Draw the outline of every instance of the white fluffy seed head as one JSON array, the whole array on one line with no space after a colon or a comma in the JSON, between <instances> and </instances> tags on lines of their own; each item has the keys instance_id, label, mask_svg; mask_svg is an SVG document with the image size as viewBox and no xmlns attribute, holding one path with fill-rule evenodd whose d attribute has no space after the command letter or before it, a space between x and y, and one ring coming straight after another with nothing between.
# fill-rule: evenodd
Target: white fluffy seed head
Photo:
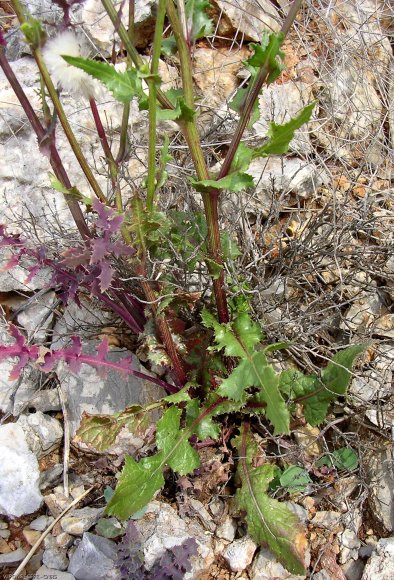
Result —
<instances>
[{"instance_id":1,"label":"white fluffy seed head","mask_svg":"<svg viewBox=\"0 0 394 580\"><path fill-rule=\"evenodd\" d=\"M45 45L43 52L44 60L54 83L57 87L77 97L95 98L99 95L100 91L99 83L82 70L73 66L68 64L62 57L62 55L86 58L88 51L86 46L83 42L73 31L68 30L59 34L54 38L49 40Z\"/></svg>"}]
</instances>

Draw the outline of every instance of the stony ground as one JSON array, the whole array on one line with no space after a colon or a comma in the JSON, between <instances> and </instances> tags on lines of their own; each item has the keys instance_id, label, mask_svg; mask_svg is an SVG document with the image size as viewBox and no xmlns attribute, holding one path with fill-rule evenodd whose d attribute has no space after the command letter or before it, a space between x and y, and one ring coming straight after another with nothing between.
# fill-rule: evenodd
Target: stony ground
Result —
<instances>
[{"instance_id":1,"label":"stony ground","mask_svg":"<svg viewBox=\"0 0 394 580\"><path fill-rule=\"evenodd\" d=\"M241 196L229 195L223 200L223 225L237 240L242 253L232 274L235 282L249 283L256 315L263 324L268 341L293 341L285 357L276 359L277 366L297 365L308 372L320 368L341 345L369 340L371 345L355 370L348 398L336 404L320 429L308 427L300 416L289 439L275 438L261 425L260 444L266 454L307 469L312 479L301 492L277 491L307 525L310 550L310 579L391 580L394 576L393 372L394 368L394 209L393 180L394 120L394 11L390 0L337 0L330 2L306 1L297 26L285 43L287 71L260 98L260 118L249 131L248 140L260 142L270 120L283 123L312 99L318 99L312 122L297 134L286 157L253 162L254 189ZM0 363L0 406L4 417L0 429L0 567L8 578L49 525L54 524L19 577L46 578L50 573L59 579L119 578L117 546L125 530L116 519L103 518L104 505L126 453L140 456L151 448L152 431L138 437L123 430L110 451L101 454L75 437L83 412L104 414L123 410L128 404L152 402L164 395L160 388L138 379L119 380L115 372L102 379L95 370L84 366L78 377L61 367L45 378L33 370L12 383L7 378L12 362ZM232 511L231 497L234 492L232 459L224 438L223 445L202 448L203 466L195 476L168 480L166 489L134 523L141 535L146 568L151 570L166 550L192 537L198 542L198 555L191 558L193 568L184 578L294 579L269 552L256 546ZM41 156L28 123L4 77L0 75L0 221L58 253L77 238L63 197L49 186L47 159ZM200 129L211 167L221 160L236 121L226 104L247 74L242 61L250 54L249 41L257 41L265 26L278 30L287 2L224 2L211 2L216 25L214 37L198 42L193 55L195 84L200 96ZM135 340L118 330L120 326L87 297L80 310L74 304L62 310L55 293L44 288L49 278L44 271L26 285L26 271L20 266L0 274L1 342L11 341L6 326L12 319L35 344L63 344L71 334L78 334L91 353L103 333L110 337L115 359L130 350L137 366L144 364L143 347L136 351ZM162 201L163 207L189 208L200 203L184 183L193 170L173 123L167 121L161 129L171 137L170 181ZM9 58L35 109L40 110L37 72L19 34L8 2L1 3L0 20L7 34ZM66 94L65 107L83 151L106 184L98 140L85 104ZM96 54L108 58L114 44L99 1L89 0L73 13L73 22L82 23ZM147 118L134 107L130 127L132 154L124 173L124 188L138 186L145 171L147 152ZM136 30L140 51L149 55L153 0L137 1ZM319 457L343 446L355 450L358 460L354 467L319 468ZM99 106L114 141L118 139L122 108L104 93ZM84 179L60 131L57 142L72 182L84 191ZM48 0L27 1L31 12L45 19L49 30L60 14ZM178 85L177 61L161 61L161 74L167 88ZM202 291L204 277L185 283L184 291ZM70 505L71 509L57 522L58 516Z\"/></svg>"}]
</instances>

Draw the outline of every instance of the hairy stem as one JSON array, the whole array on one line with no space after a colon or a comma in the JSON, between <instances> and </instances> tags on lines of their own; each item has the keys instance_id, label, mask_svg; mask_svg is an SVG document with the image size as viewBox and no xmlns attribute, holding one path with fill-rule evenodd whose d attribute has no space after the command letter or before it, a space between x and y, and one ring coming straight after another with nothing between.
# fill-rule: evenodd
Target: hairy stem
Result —
<instances>
[{"instance_id":1,"label":"hairy stem","mask_svg":"<svg viewBox=\"0 0 394 580\"><path fill-rule=\"evenodd\" d=\"M127 51L128 55L138 70L145 64L143 60L135 48L132 41L130 39L127 31L124 25L119 20L118 14L113 4L112 0L100 0L114 26ZM174 106L171 102L160 89L157 89L157 98L163 108L170 109L174 109Z\"/></svg>"},{"instance_id":2,"label":"hairy stem","mask_svg":"<svg viewBox=\"0 0 394 580\"><path fill-rule=\"evenodd\" d=\"M165 0L159 0L156 19L152 57L150 72L152 78L148 80L149 94L149 133L148 156L147 196L146 206L148 211L153 211L156 187L156 140L157 116L157 84L156 80L158 74L162 35L163 31L165 14Z\"/></svg>"},{"instance_id":3,"label":"hairy stem","mask_svg":"<svg viewBox=\"0 0 394 580\"><path fill-rule=\"evenodd\" d=\"M32 127L36 134L39 144L46 136L46 131L38 118L21 86L7 60L2 46L0 46L0 65L5 75L20 103ZM55 144L51 141L50 148L50 164L57 178L65 188L70 189L72 186L61 160ZM89 229L87 225L81 209L77 201L66 197L66 201L76 225L82 237L87 238L91 237Z\"/></svg>"}]
</instances>

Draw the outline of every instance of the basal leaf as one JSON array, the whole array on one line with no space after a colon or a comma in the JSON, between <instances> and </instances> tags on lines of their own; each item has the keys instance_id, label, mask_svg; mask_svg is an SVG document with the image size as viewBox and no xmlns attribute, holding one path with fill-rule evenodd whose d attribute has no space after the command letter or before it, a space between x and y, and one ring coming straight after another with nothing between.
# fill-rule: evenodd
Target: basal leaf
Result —
<instances>
[{"instance_id":1,"label":"basal leaf","mask_svg":"<svg viewBox=\"0 0 394 580\"><path fill-rule=\"evenodd\" d=\"M180 430L180 424L181 410L175 406L171 406L164 414L157 424L157 431L156 440L158 449L161 450L165 462L177 473L181 475L185 475L191 472L200 465L200 459L197 451L189 443L190 432Z\"/></svg>"},{"instance_id":2,"label":"basal leaf","mask_svg":"<svg viewBox=\"0 0 394 580\"><path fill-rule=\"evenodd\" d=\"M267 131L268 142L264 145L255 149L253 153L253 158L264 157L271 155L281 155L287 153L290 143L294 137L295 131L309 121L316 103L314 102L303 108L299 114L288 122L281 125L274 122L269 123L268 132Z\"/></svg>"},{"instance_id":3,"label":"basal leaf","mask_svg":"<svg viewBox=\"0 0 394 580\"><path fill-rule=\"evenodd\" d=\"M312 481L307 471L299 466L291 466L284 471L280 476L279 479L281 486L285 488L290 493L300 493L304 492Z\"/></svg>"},{"instance_id":4,"label":"basal leaf","mask_svg":"<svg viewBox=\"0 0 394 580\"><path fill-rule=\"evenodd\" d=\"M267 464L254 468L254 461L260 454L258 447L247 429L243 427L241 434L234 442L239 454L239 463L237 472L241 481L241 488L236 491L235 500L240 510L245 511L249 534L257 542L269 548L290 572L301 575L305 573L305 555L307 547L305 532L297 516L284 504L270 497L267 493L270 481L275 478L275 465Z\"/></svg>"},{"instance_id":5,"label":"basal leaf","mask_svg":"<svg viewBox=\"0 0 394 580\"><path fill-rule=\"evenodd\" d=\"M106 507L106 513L111 514L121 519L126 519L136 512L142 509L153 497L156 492L164 485L163 468L163 459L162 452L151 457L144 458L137 463L131 456L126 456L124 467L120 476L119 481L114 494Z\"/></svg>"},{"instance_id":6,"label":"basal leaf","mask_svg":"<svg viewBox=\"0 0 394 580\"><path fill-rule=\"evenodd\" d=\"M319 387L319 381L317 375L305 375L297 369L290 368L283 371L280 376L279 390L290 399L295 399L298 397L302 397L317 390Z\"/></svg>"},{"instance_id":7,"label":"basal leaf","mask_svg":"<svg viewBox=\"0 0 394 580\"><path fill-rule=\"evenodd\" d=\"M226 356L230 356L245 357L245 350L253 349L262 339L263 335L260 326L252 321L247 313L241 313L235 320L233 328L229 325L219 323L205 308L202 313L202 320L205 326L214 330L216 343L215 350L225 349Z\"/></svg>"},{"instance_id":8,"label":"basal leaf","mask_svg":"<svg viewBox=\"0 0 394 580\"><path fill-rule=\"evenodd\" d=\"M134 96L144 96L140 77L136 69L130 69L125 72L118 72L115 67L107 63L84 58L62 55L64 59L67 63L76 67L82 70L94 78L103 83L112 94L115 99L123 103L128 103Z\"/></svg>"},{"instance_id":9,"label":"basal leaf","mask_svg":"<svg viewBox=\"0 0 394 580\"><path fill-rule=\"evenodd\" d=\"M321 381L316 390L315 394L303 400L305 419L313 426L319 425L325 418L327 414L329 405L339 396L345 394L351 378L351 370L356 358L368 348L368 344L360 344L351 346L337 353L321 374Z\"/></svg>"}]
</instances>

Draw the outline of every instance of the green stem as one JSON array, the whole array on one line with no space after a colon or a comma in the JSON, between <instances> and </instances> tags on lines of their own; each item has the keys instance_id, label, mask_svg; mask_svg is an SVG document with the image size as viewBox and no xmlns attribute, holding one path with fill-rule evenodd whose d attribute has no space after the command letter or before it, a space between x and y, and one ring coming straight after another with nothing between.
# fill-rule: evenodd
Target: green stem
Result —
<instances>
[{"instance_id":1,"label":"green stem","mask_svg":"<svg viewBox=\"0 0 394 580\"><path fill-rule=\"evenodd\" d=\"M149 133L148 156L147 196L146 206L148 211L152 212L154 204L156 187L156 138L157 116L157 84L156 80L158 75L161 44L165 15L165 0L159 0L156 19L151 66L151 78L148 82L149 92Z\"/></svg>"},{"instance_id":2,"label":"green stem","mask_svg":"<svg viewBox=\"0 0 394 580\"><path fill-rule=\"evenodd\" d=\"M180 63L185 103L189 108L194 109L194 100L192 70L192 66L189 48L183 33L182 27L176 9L172 0L166 0L166 10L177 44ZM213 191L202 194L208 232L208 250L210 258L219 265L223 267L223 260L221 246L218 213L218 193ZM195 121L182 121L180 126L189 147L196 171L199 180L210 179ZM226 296L224 288L224 272L222 271L219 277L213 280L213 285L219 321L226 324L229 320L229 315Z\"/></svg>"},{"instance_id":3,"label":"green stem","mask_svg":"<svg viewBox=\"0 0 394 580\"><path fill-rule=\"evenodd\" d=\"M137 69L140 69L145 63L133 45L132 41L131 41L124 25L119 20L118 14L113 4L112 0L101 0L102 4L106 11L126 49L129 56ZM171 102L159 88L157 91L157 98L163 108L174 110L174 106Z\"/></svg>"}]
</instances>

